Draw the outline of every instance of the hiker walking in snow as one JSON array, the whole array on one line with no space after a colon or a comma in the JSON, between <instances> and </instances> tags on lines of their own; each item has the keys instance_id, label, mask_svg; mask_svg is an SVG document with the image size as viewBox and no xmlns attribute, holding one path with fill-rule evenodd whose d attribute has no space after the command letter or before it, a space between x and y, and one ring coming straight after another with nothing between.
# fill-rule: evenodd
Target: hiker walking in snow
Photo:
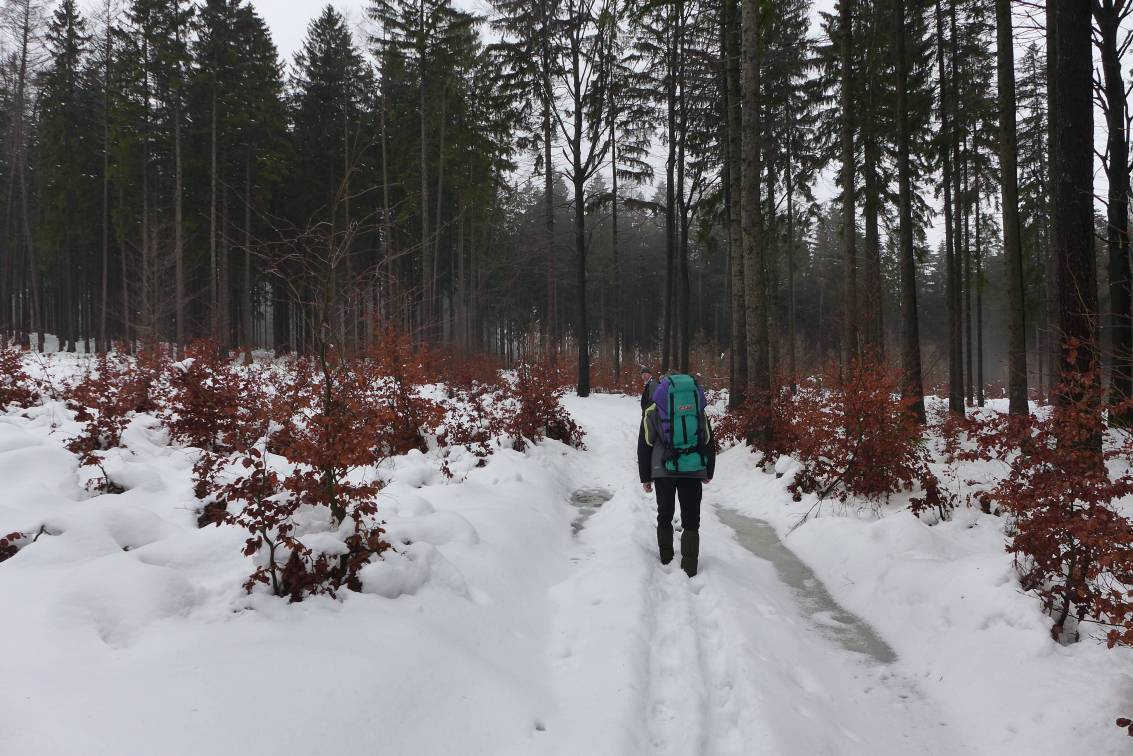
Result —
<instances>
[{"instance_id":1,"label":"hiker walking in snow","mask_svg":"<svg viewBox=\"0 0 1133 756\"><path fill-rule=\"evenodd\" d=\"M703 391L691 375L676 374L663 378L657 386L644 413L638 439L638 457L639 477L647 494L655 488L658 508L657 535L661 562L668 565L674 557L673 524L676 504L679 499L682 526L681 543L681 567L690 578L696 575L698 565L700 508L704 485L713 478L716 452L711 428L705 413L706 401Z\"/></svg>"},{"instance_id":2,"label":"hiker walking in snow","mask_svg":"<svg viewBox=\"0 0 1133 756\"><path fill-rule=\"evenodd\" d=\"M653 378L653 374L650 368L643 366L641 368L641 375L643 386L643 391L641 397L641 407L643 414L653 402L653 395L658 387L658 382Z\"/></svg>"}]
</instances>

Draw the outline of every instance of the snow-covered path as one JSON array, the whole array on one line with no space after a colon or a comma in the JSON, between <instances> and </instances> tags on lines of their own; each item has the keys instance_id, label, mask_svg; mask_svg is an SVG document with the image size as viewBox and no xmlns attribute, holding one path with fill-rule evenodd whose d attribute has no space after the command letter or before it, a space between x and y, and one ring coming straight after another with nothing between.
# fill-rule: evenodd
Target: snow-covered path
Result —
<instances>
[{"instance_id":1,"label":"snow-covered path","mask_svg":"<svg viewBox=\"0 0 1133 756\"><path fill-rule=\"evenodd\" d=\"M323 753L422 756L868 756L1126 753L1127 741L1111 722L1133 708L1133 660L1089 641L1064 648L1049 641L1047 620L1018 586L998 519L969 510L933 528L894 508L884 517L822 517L791 535L788 554L774 537L807 502L791 505L781 481L754 468L754 457L740 448L722 454L702 511L700 574L690 581L675 563L658 564L654 501L636 481L637 403L633 398L599 395L564 400L588 435L583 452L549 441L521 453L499 448L482 468L474 458L453 459L464 480L445 480L434 456L412 453L382 467L381 513L397 550L366 569L362 592L292 604L240 588L252 568L235 528L197 528L190 451L173 445L154 417L138 416L110 462L126 493L93 497L83 491L75 457L60 448L75 427L58 403L0 417L0 532L45 530L45 536L0 565L0 604L8 609L0 628L0 756L152 756L304 756ZM857 625L849 609L874 626L877 636ZM842 607L819 592L819 577Z\"/></svg>"},{"instance_id":2,"label":"snow-covered path","mask_svg":"<svg viewBox=\"0 0 1133 756\"><path fill-rule=\"evenodd\" d=\"M773 565L744 549L714 511L737 496L750 496L749 478L730 482L720 475L707 489L703 513L700 575L690 581L675 562L663 568L656 560L653 499L637 484L634 460L637 408L624 399L596 396L567 405L586 430L588 450L571 461L568 472L576 488L606 488L613 496L579 533L575 568L554 590L559 609L552 631L553 683L561 709L546 732L562 753L635 754L725 756L747 754L972 754L937 717L932 706L902 674L899 663L887 665L842 648L805 617L794 592L780 580Z\"/></svg>"}]
</instances>

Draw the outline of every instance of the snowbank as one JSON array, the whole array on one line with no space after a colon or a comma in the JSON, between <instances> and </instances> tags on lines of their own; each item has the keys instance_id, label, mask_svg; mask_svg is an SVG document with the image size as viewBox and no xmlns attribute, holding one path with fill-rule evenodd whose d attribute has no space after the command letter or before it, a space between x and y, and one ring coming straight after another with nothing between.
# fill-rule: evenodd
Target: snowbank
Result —
<instances>
[{"instance_id":1,"label":"snowbank","mask_svg":"<svg viewBox=\"0 0 1133 756\"><path fill-rule=\"evenodd\" d=\"M953 520L930 526L895 505L885 508L880 519L868 511L824 503L822 514L787 534L815 501L812 495L795 504L786 490L794 465L780 460L781 479L761 472L747 450L739 447L722 454L717 469L723 495L737 511L771 522L786 545L806 561L844 607L867 619L900 656L895 666L941 706L941 720L962 728L973 754L1055 754L1077 751L1099 754L1128 753L1129 743L1112 722L1133 706L1133 650L1109 650L1091 638L1070 646L1061 646L1049 637L1050 621L1041 611L1037 599L1020 590L1011 557L1005 550L1004 519L969 509L959 510Z\"/></svg>"},{"instance_id":2,"label":"snowbank","mask_svg":"<svg viewBox=\"0 0 1133 756\"><path fill-rule=\"evenodd\" d=\"M78 428L59 401L0 417L0 536L15 529L39 537L0 566L0 599L8 609L0 629L0 707L5 725L2 754L268 754L367 753L492 756L757 754L864 756L1125 753L1128 740L1111 722L1133 710L1133 655L1088 641L1067 648L1053 643L1034 599L1019 590L998 518L967 510L933 528L892 506L879 518L847 508L785 533L812 501L793 503L785 492L792 463L780 460L781 480L763 472L744 448L723 453L704 504L700 576L657 564L653 502L637 484L634 449L639 411L635 398L604 395L565 401L588 435L586 452L548 441L521 453L499 447L481 468L476 457L449 457L456 479L440 474L438 449L399 456L364 474L386 482L378 502L393 552L360 572L363 592L291 603L240 588L254 564L242 551L246 533L230 527L197 527L198 502L191 493L192 450L175 447L153 417L136 416L105 467L125 493L94 496L64 443ZM722 506L769 522L843 608L863 618L898 654L887 664L838 644L829 627L839 616L808 611L770 563L748 552L715 513ZM58 355L28 363L39 376L73 376L85 369L82 355ZM569 501L580 488L609 494L583 516ZM335 548L341 539L315 531L303 537L312 548Z\"/></svg>"}]
</instances>

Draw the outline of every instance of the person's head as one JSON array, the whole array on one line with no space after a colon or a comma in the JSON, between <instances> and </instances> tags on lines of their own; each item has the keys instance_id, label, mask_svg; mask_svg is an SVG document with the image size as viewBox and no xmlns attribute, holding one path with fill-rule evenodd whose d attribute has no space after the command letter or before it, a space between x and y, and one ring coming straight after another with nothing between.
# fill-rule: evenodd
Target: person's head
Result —
<instances>
[{"instance_id":1,"label":"person's head","mask_svg":"<svg viewBox=\"0 0 1133 756\"><path fill-rule=\"evenodd\" d=\"M648 383L653 378L653 374L651 370L647 367L643 366L641 369L641 378L643 383Z\"/></svg>"}]
</instances>

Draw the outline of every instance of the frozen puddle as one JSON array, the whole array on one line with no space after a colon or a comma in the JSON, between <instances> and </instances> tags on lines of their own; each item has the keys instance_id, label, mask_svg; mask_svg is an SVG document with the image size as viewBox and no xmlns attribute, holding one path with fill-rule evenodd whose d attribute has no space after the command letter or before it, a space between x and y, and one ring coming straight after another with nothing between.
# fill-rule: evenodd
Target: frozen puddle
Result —
<instances>
[{"instance_id":1,"label":"frozen puddle","mask_svg":"<svg viewBox=\"0 0 1133 756\"><path fill-rule=\"evenodd\" d=\"M847 650L867 655L878 662L886 664L896 661L896 653L873 630L865 621L840 607L833 599L822 583L798 557L781 542L773 528L766 523L726 509L718 509L719 520L734 530L739 544L755 555L772 563L783 581L795 591L804 614L819 627L820 631Z\"/></svg>"},{"instance_id":2,"label":"frozen puddle","mask_svg":"<svg viewBox=\"0 0 1133 756\"><path fill-rule=\"evenodd\" d=\"M587 488L577 490L571 494L570 500L571 504L579 509L579 513L572 522L572 531L575 536L584 528L586 522L601 506L612 498L612 493L604 489L596 488Z\"/></svg>"}]
</instances>

